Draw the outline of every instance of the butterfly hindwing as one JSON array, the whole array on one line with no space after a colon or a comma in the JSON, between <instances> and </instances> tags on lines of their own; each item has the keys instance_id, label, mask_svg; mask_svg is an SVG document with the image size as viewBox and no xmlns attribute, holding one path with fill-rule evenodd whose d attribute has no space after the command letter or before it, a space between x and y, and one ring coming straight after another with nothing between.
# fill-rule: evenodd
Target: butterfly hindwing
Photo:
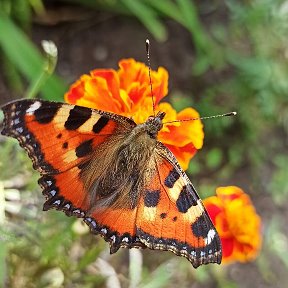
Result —
<instances>
[{"instance_id":1,"label":"butterfly hindwing","mask_svg":"<svg viewBox=\"0 0 288 288\"><path fill-rule=\"evenodd\" d=\"M110 252L115 253L120 247L129 248L146 248L146 245L142 242L136 234L136 221L138 208L136 206L134 209L130 209L126 208L122 209L106 208L98 209L94 211L88 216L83 219L89 226L92 233L100 234L104 239L110 243Z\"/></svg>"},{"instance_id":2,"label":"butterfly hindwing","mask_svg":"<svg viewBox=\"0 0 288 288\"><path fill-rule=\"evenodd\" d=\"M168 250L178 255L184 256L191 262L194 267L212 262L221 263L221 243L218 234L213 225L194 187L169 150L160 143L158 143L159 148L155 154L155 160L156 172L154 178L148 183L138 206L137 221L136 220L137 231L137 235L144 244L152 249Z\"/></svg>"}]
</instances>

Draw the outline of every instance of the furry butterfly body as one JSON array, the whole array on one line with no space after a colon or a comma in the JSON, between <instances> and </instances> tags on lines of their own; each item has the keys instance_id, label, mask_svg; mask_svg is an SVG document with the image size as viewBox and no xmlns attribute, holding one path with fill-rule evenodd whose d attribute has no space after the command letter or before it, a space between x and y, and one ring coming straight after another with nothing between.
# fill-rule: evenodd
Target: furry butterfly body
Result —
<instances>
[{"instance_id":1,"label":"furry butterfly body","mask_svg":"<svg viewBox=\"0 0 288 288\"><path fill-rule=\"evenodd\" d=\"M133 120L116 114L74 105L38 100L18 100L2 107L5 116L2 134L16 138L32 160L34 169L38 170L41 175L39 182L47 199L42 209L47 210L53 208L64 211L66 215L80 217L88 224L92 233L99 234L110 243L110 250L112 254L122 247L132 248L134 247L167 250L187 258L196 269L201 264L220 263L222 256L220 239L194 187L170 150L157 140L157 135L163 126L162 121L165 116L165 112L160 112L155 116L150 116L144 123L137 125Z\"/></svg>"}]
</instances>

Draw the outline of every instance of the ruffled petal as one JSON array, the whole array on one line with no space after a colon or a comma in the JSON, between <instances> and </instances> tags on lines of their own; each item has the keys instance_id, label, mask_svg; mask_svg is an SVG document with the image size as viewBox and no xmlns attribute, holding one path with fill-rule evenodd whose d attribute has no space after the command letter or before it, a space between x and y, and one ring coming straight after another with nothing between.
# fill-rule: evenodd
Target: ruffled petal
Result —
<instances>
[{"instance_id":1,"label":"ruffled petal","mask_svg":"<svg viewBox=\"0 0 288 288\"><path fill-rule=\"evenodd\" d=\"M176 145L180 147L184 147L188 144L192 144L197 149L201 149L203 145L204 135L203 129L203 125L200 120L191 120L193 121L188 121L172 123L167 125L170 132L160 131L159 135L161 135L161 139L166 139L165 143L172 145ZM199 117L198 112L192 108L186 108L177 114L177 120L185 120ZM169 137L168 133L174 136L173 137Z\"/></svg>"},{"instance_id":2,"label":"ruffled petal","mask_svg":"<svg viewBox=\"0 0 288 288\"><path fill-rule=\"evenodd\" d=\"M72 104L76 104L77 100L78 100L84 97L85 91L85 81L91 78L89 77L91 76L84 74L86 75L82 75L81 78L71 85L70 89L69 90L64 96L64 100L68 103Z\"/></svg>"},{"instance_id":3,"label":"ruffled petal","mask_svg":"<svg viewBox=\"0 0 288 288\"><path fill-rule=\"evenodd\" d=\"M233 254L235 253L235 243L233 239L234 238L221 238L222 248L223 254L222 259L223 263L227 263L232 261L235 259L235 255L233 258Z\"/></svg>"},{"instance_id":4,"label":"ruffled petal","mask_svg":"<svg viewBox=\"0 0 288 288\"><path fill-rule=\"evenodd\" d=\"M157 71L152 71L151 76L153 92L153 94L155 98L155 104L157 105L168 93L168 77L169 77L168 73L166 69L162 67L159 67ZM151 93L149 90L148 94L150 95Z\"/></svg>"},{"instance_id":5,"label":"ruffled petal","mask_svg":"<svg viewBox=\"0 0 288 288\"><path fill-rule=\"evenodd\" d=\"M139 104L143 99L143 97L151 97L151 89L150 84L148 67L144 63L138 62L131 58L127 59L124 59L119 62L119 68L118 73L120 81L120 87L128 92L132 100L135 105ZM164 96L165 97L168 93L168 73L166 69L162 67L158 67L158 71L151 70L151 78L154 98L156 106Z\"/></svg>"},{"instance_id":6,"label":"ruffled petal","mask_svg":"<svg viewBox=\"0 0 288 288\"><path fill-rule=\"evenodd\" d=\"M119 113L121 110L121 104L119 101L119 97L118 99L113 97L113 95L109 89L109 88L105 79L101 77L96 77L94 78L89 79L91 80L85 82L85 99L94 102L97 109L99 109L116 113Z\"/></svg>"},{"instance_id":7,"label":"ruffled petal","mask_svg":"<svg viewBox=\"0 0 288 288\"><path fill-rule=\"evenodd\" d=\"M189 163L192 157L196 154L197 150L192 144L189 144L183 147L178 147L175 145L170 145L165 143L165 141L162 141L165 145L175 156L183 170L187 170L189 165Z\"/></svg>"},{"instance_id":8,"label":"ruffled petal","mask_svg":"<svg viewBox=\"0 0 288 288\"><path fill-rule=\"evenodd\" d=\"M131 118L138 124L143 123L147 120L149 116L155 115L159 111L166 112L163 129L159 132L158 139L164 143L174 154L184 169L188 168L189 162L198 149L202 148L204 135L202 123L198 120L183 122L177 122L177 120L185 120L197 117L200 115L192 108L185 109L177 114L176 110L168 103L158 103L168 92L168 71L160 66L157 71L150 70L151 80L149 78L149 68L143 63L130 59L122 59L119 63L120 70L116 71L112 69L96 69L91 71L90 75L84 75L71 86L70 90L66 93L65 98L66 102L70 103L112 112ZM154 104L153 108L153 104L151 91L151 81ZM172 122L166 124L165 122Z\"/></svg>"},{"instance_id":9,"label":"ruffled petal","mask_svg":"<svg viewBox=\"0 0 288 288\"><path fill-rule=\"evenodd\" d=\"M217 222L216 221L216 218L223 210L221 203L218 197L214 196L211 196L211 197L204 199L203 203L206 208L213 223Z\"/></svg>"},{"instance_id":10,"label":"ruffled petal","mask_svg":"<svg viewBox=\"0 0 288 288\"><path fill-rule=\"evenodd\" d=\"M209 214L213 216L211 218L220 236L223 247L223 262L229 262L236 261L245 262L253 260L259 253L262 244L261 225L261 219L257 213L248 195L243 190L236 186L230 186L226 187L219 187L216 191L217 196L210 197L204 200L205 207L206 207ZM216 206L218 206L218 210L217 210Z\"/></svg>"},{"instance_id":11,"label":"ruffled petal","mask_svg":"<svg viewBox=\"0 0 288 288\"><path fill-rule=\"evenodd\" d=\"M112 97L116 100L121 101L120 92L120 83L119 78L115 70L111 69L96 69L90 72L92 78L102 78L105 80L107 89L111 94Z\"/></svg>"}]
</instances>

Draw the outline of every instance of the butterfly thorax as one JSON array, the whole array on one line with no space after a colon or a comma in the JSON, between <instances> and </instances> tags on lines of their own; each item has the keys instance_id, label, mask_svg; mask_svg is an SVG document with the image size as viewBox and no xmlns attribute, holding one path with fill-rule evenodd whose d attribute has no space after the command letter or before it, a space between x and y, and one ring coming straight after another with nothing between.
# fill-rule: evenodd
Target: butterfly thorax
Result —
<instances>
[{"instance_id":1,"label":"butterfly thorax","mask_svg":"<svg viewBox=\"0 0 288 288\"><path fill-rule=\"evenodd\" d=\"M162 111L158 112L156 116L149 116L146 122L143 124L146 128L146 130L149 136L153 138L156 138L159 131L162 129L163 125L162 121L166 114L165 112L160 112Z\"/></svg>"},{"instance_id":2,"label":"butterfly thorax","mask_svg":"<svg viewBox=\"0 0 288 288\"><path fill-rule=\"evenodd\" d=\"M93 173L87 173L93 178L87 179L90 187L87 187L91 194L92 199L91 203L98 203L90 209L95 209L108 206L115 207L122 207L132 208L137 205L140 195L140 191L143 190L143 181L155 173L155 160L153 157L157 142L157 135L163 126L162 121L166 112L158 112L157 116L151 116L143 123L136 126L128 133L121 135L111 137L111 142L119 141L116 137L120 137L119 145L112 144L116 149L108 154L103 157L103 152L101 152L102 159L101 163L97 162L92 164ZM98 160L101 157L97 156Z\"/></svg>"}]
</instances>

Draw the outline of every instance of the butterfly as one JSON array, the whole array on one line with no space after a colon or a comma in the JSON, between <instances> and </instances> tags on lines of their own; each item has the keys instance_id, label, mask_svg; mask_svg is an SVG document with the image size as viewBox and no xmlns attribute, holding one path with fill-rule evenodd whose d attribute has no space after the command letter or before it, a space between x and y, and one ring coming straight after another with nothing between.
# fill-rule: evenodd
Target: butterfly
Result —
<instances>
[{"instance_id":1,"label":"butterfly","mask_svg":"<svg viewBox=\"0 0 288 288\"><path fill-rule=\"evenodd\" d=\"M75 105L39 100L19 100L2 106L4 117L2 134L17 139L32 160L34 169L40 172L41 176L39 183L46 198L43 210L55 209L63 211L66 215L82 218L93 234L100 234L110 245L110 252L115 253L120 247L133 248L146 248L170 251L189 260L195 268L203 264L214 263L221 263L222 254L220 238L194 187L170 150L156 138L163 125L164 112L151 116L143 123L137 125L132 119L112 113Z\"/></svg>"}]
</instances>

